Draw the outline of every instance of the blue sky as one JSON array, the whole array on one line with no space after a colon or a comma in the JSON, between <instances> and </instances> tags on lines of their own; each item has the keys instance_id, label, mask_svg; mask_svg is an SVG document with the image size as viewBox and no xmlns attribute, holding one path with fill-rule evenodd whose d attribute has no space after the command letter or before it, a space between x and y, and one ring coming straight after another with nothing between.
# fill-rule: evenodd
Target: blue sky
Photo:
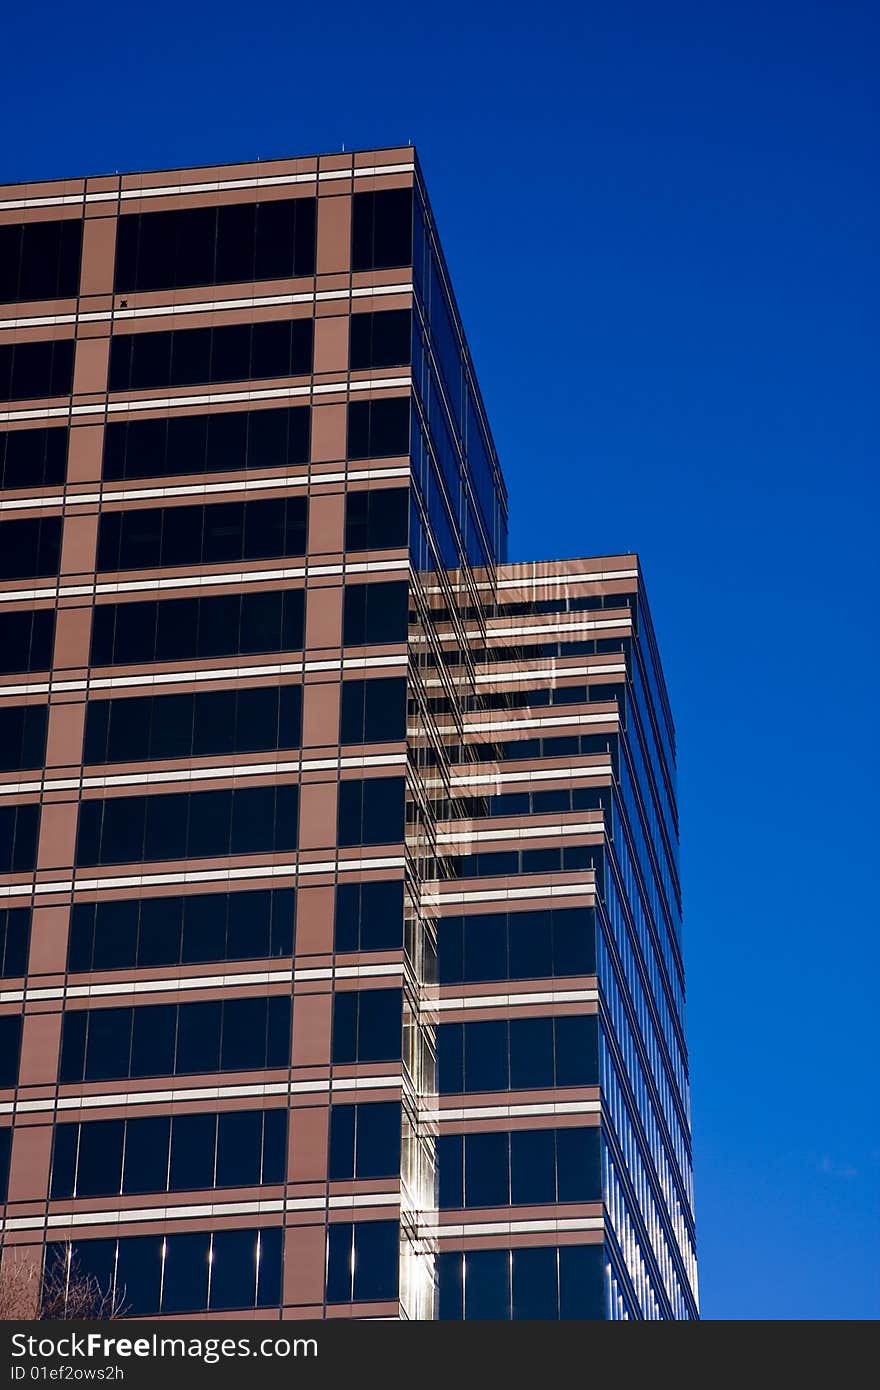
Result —
<instances>
[{"instance_id":1,"label":"blue sky","mask_svg":"<svg viewBox=\"0 0 880 1390\"><path fill-rule=\"evenodd\" d=\"M511 493L511 558L641 551L678 724L698 1225L703 1314L715 1318L867 1318L880 1316L880 1152L877 1046L876 648L878 118L874 85L880 48L880 9L866 3L657 3L415 6L338 4L314 11L273 3L63 7L51 0L37 12L18 5L4 19L4 48L18 55L0 86L0 181L416 142L419 149Z\"/></svg>"}]
</instances>

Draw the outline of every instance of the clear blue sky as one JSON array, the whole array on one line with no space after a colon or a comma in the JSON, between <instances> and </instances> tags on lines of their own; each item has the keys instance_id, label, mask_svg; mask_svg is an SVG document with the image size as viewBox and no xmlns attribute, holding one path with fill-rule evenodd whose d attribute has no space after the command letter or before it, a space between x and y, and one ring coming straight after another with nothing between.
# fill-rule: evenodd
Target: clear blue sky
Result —
<instances>
[{"instance_id":1,"label":"clear blue sky","mask_svg":"<svg viewBox=\"0 0 880 1390\"><path fill-rule=\"evenodd\" d=\"M880 1155L876 980L878 972L876 659L878 214L876 73L880 54L880 8L866 0L629 3L382 5L183 4L62 6L53 0L38 9L14 5L4 19L0 181L416 142L419 149L511 492L512 558L641 551L678 724L702 1311L714 1318L879 1317Z\"/></svg>"}]
</instances>

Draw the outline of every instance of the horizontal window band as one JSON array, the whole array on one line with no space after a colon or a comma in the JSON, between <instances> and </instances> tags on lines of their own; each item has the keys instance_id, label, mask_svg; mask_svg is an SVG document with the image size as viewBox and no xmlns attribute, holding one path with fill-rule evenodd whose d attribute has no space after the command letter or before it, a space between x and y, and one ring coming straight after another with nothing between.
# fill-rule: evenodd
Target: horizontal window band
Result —
<instances>
[{"instance_id":1,"label":"horizontal window band","mask_svg":"<svg viewBox=\"0 0 880 1390\"><path fill-rule=\"evenodd\" d=\"M548 1117L568 1115L601 1114L601 1103L597 1098L560 1102L549 1101L532 1103L516 1103L508 1105L478 1105L450 1108L423 1109L419 1116L419 1122L432 1125L463 1122L472 1120L501 1119L525 1117Z\"/></svg>"},{"instance_id":2,"label":"horizontal window band","mask_svg":"<svg viewBox=\"0 0 880 1390\"><path fill-rule=\"evenodd\" d=\"M387 963L373 966L341 966L324 968L262 971L237 974L230 973L200 976L180 976L142 980L128 980L90 985L70 985L54 988L34 988L0 991L0 1003L56 999L92 999L122 996L137 996L208 989L249 987L260 988L271 984L386 977L403 977L403 964Z\"/></svg>"},{"instance_id":3,"label":"horizontal window band","mask_svg":"<svg viewBox=\"0 0 880 1390\"><path fill-rule=\"evenodd\" d=\"M110 677L96 677L74 681L59 681L24 683L18 685L0 686L0 696L21 696L53 693L162 686L217 680L237 680L306 672L352 670L364 671L376 668L405 669L408 663L407 655L397 655L366 658L345 658L340 661L302 661L265 665L197 670L164 671L153 674Z\"/></svg>"},{"instance_id":4,"label":"horizontal window band","mask_svg":"<svg viewBox=\"0 0 880 1390\"><path fill-rule=\"evenodd\" d=\"M580 1231L602 1231L604 1227L604 1217L596 1217L519 1220L513 1219L505 1221L472 1223L449 1225L427 1223L418 1227L420 1237L427 1239L458 1239L481 1236L529 1235L543 1233L549 1234Z\"/></svg>"},{"instance_id":5,"label":"horizontal window band","mask_svg":"<svg viewBox=\"0 0 880 1390\"><path fill-rule=\"evenodd\" d=\"M384 389L411 388L411 379L409 375L395 377L358 380L351 380L347 375L336 382L245 390L215 391L187 396L179 396L139 399L110 399L86 405L68 405L42 408L0 411L0 423L18 420L29 420L126 414L142 411L164 410L177 407L270 400L301 399L312 396Z\"/></svg>"},{"instance_id":6,"label":"horizontal window band","mask_svg":"<svg viewBox=\"0 0 880 1390\"><path fill-rule=\"evenodd\" d=\"M470 844L477 843L483 845L490 842L501 841L507 842L545 838L549 839L579 835L604 835L604 820L600 814L597 820L583 823L543 825L520 825L515 828L506 830L494 830L490 828L466 832L437 832L436 843L445 847L459 847L465 850Z\"/></svg>"},{"instance_id":7,"label":"horizontal window band","mask_svg":"<svg viewBox=\"0 0 880 1390\"><path fill-rule=\"evenodd\" d=\"M105 486L94 492L74 494L57 491L51 495L35 497L15 497L0 501L0 511L16 511L57 508L62 515L66 508L83 505L95 505L148 500L152 501L186 497L220 496L231 493L332 484L343 484L410 477L410 468L370 469L353 469L332 473L312 473L310 464L303 464L296 474L279 474L268 477L245 478L215 483L196 483L138 488L113 489Z\"/></svg>"},{"instance_id":8,"label":"horizontal window band","mask_svg":"<svg viewBox=\"0 0 880 1390\"><path fill-rule=\"evenodd\" d=\"M197 183L185 183L90 193L49 195L0 201L0 210L22 209L31 207L72 206L187 195L248 189L291 186L389 174L414 173L414 162L372 165L338 170L318 170L301 173L255 176L247 178L214 180Z\"/></svg>"},{"instance_id":9,"label":"horizontal window band","mask_svg":"<svg viewBox=\"0 0 880 1390\"><path fill-rule=\"evenodd\" d=\"M85 878L0 885L0 898L8 898L114 890L122 888L194 883L223 883L263 878L304 877L311 874L355 871L362 872L377 869L404 869L405 861L402 856L359 860L331 860L312 863L306 862L256 866L228 867L217 869L148 873L99 878Z\"/></svg>"},{"instance_id":10,"label":"horizontal window band","mask_svg":"<svg viewBox=\"0 0 880 1390\"><path fill-rule=\"evenodd\" d=\"M448 997L423 1003L422 1015L474 1009L495 1008L499 1009L536 1007L551 1004L586 1003L597 1003L599 997L597 989L541 991L483 995Z\"/></svg>"},{"instance_id":11,"label":"horizontal window band","mask_svg":"<svg viewBox=\"0 0 880 1390\"><path fill-rule=\"evenodd\" d=\"M218 586L276 582L286 580L312 577L347 576L358 574L409 571L409 559L355 562L347 561L343 564L312 565L269 569L258 569L221 573L198 574L172 577L72 585L56 584L38 589L0 589L0 601L13 602L99 595L119 597L141 593L162 592Z\"/></svg>"},{"instance_id":12,"label":"horizontal window band","mask_svg":"<svg viewBox=\"0 0 880 1390\"><path fill-rule=\"evenodd\" d=\"M324 1095L399 1088L405 1085L403 1075L392 1075L306 1081L292 1081L219 1085L204 1087L179 1087L148 1091L97 1093L0 1103L0 1113L37 1113L123 1107L141 1104L162 1104L238 1098L256 1098L273 1096Z\"/></svg>"},{"instance_id":13,"label":"horizontal window band","mask_svg":"<svg viewBox=\"0 0 880 1390\"><path fill-rule=\"evenodd\" d=\"M116 308L112 310L24 317L0 320L0 330L30 327L58 326L66 324L133 320L158 317L269 307L301 303L347 301L354 299L413 293L413 282L355 288L271 295L256 295L238 298L161 304L136 308Z\"/></svg>"},{"instance_id":14,"label":"horizontal window band","mask_svg":"<svg viewBox=\"0 0 880 1390\"><path fill-rule=\"evenodd\" d=\"M13 783L0 783L0 796L64 790L103 790L119 787L167 786L229 778L299 774L309 771L331 771L346 768L350 769L405 766L408 757L404 753L347 758L307 759L189 768L165 772L153 770L147 773L125 773L62 779L50 779Z\"/></svg>"},{"instance_id":15,"label":"horizontal window band","mask_svg":"<svg viewBox=\"0 0 880 1390\"><path fill-rule=\"evenodd\" d=\"M286 1211L324 1211L365 1207L399 1208L401 1204L400 1192L361 1193L351 1197L318 1197L278 1199L256 1199L247 1201L168 1205L157 1207L108 1208L102 1211L73 1211L36 1217L7 1217L5 1222L0 1221L0 1230L30 1230L90 1226L125 1226L130 1224L282 1213Z\"/></svg>"},{"instance_id":16,"label":"horizontal window band","mask_svg":"<svg viewBox=\"0 0 880 1390\"><path fill-rule=\"evenodd\" d=\"M428 912L437 909L471 902L484 904L494 902L503 903L514 900L555 899L562 897L581 896L592 897L595 893L594 870L577 871L583 876L578 883L543 885L536 887L513 887L462 891L434 894L423 891L421 898L421 909Z\"/></svg>"}]
</instances>

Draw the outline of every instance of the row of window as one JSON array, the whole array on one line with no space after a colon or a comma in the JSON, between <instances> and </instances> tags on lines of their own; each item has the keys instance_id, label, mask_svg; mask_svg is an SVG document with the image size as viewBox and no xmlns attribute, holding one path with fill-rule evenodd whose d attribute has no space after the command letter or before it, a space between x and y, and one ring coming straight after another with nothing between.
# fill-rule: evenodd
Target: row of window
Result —
<instances>
[{"instance_id":1,"label":"row of window","mask_svg":"<svg viewBox=\"0 0 880 1390\"><path fill-rule=\"evenodd\" d=\"M442 1210L553 1203L597 1202L602 1200L600 1130L595 1126L469 1133L464 1135L441 1135L437 1141L437 1163L439 1178L439 1205Z\"/></svg>"},{"instance_id":2,"label":"row of window","mask_svg":"<svg viewBox=\"0 0 880 1390\"><path fill-rule=\"evenodd\" d=\"M437 1258L439 1293L439 1316L441 1320L600 1320L605 1318L605 1260L603 1244L593 1244L440 1253Z\"/></svg>"},{"instance_id":3,"label":"row of window","mask_svg":"<svg viewBox=\"0 0 880 1390\"><path fill-rule=\"evenodd\" d=\"M538 1089L598 1085L598 1036L596 1015L587 1014L562 1016L441 1024L437 1030L438 1064L438 1087L440 1094Z\"/></svg>"},{"instance_id":4,"label":"row of window","mask_svg":"<svg viewBox=\"0 0 880 1390\"><path fill-rule=\"evenodd\" d=\"M311 276L315 272L317 200L312 196L260 202L251 202L125 214L118 219L114 285L117 293L140 292L204 285Z\"/></svg>"},{"instance_id":5,"label":"row of window","mask_svg":"<svg viewBox=\"0 0 880 1390\"><path fill-rule=\"evenodd\" d=\"M280 785L88 799L80 804L76 846L76 865L103 865L290 851L296 848L298 831L298 785ZM401 777L342 781L339 786L337 844L341 846L394 843L403 840L405 820L405 782ZM39 814L39 806L0 807L0 873L33 867Z\"/></svg>"},{"instance_id":6,"label":"row of window","mask_svg":"<svg viewBox=\"0 0 880 1390\"><path fill-rule=\"evenodd\" d=\"M48 705L24 705L11 707L0 707L0 772L28 768L37 768L42 766L45 758Z\"/></svg>"},{"instance_id":7,"label":"row of window","mask_svg":"<svg viewBox=\"0 0 880 1390\"><path fill-rule=\"evenodd\" d=\"M238 689L197 691L180 694L94 700L87 702L84 745L84 762L90 764L183 758L299 747L301 739L302 687L296 684ZM0 709L0 748L2 737L5 710ZM38 766L42 758L36 763L24 763L20 766ZM38 711L47 707L33 706Z\"/></svg>"},{"instance_id":8,"label":"row of window","mask_svg":"<svg viewBox=\"0 0 880 1390\"><path fill-rule=\"evenodd\" d=\"M295 895L294 889L262 889L225 893L202 893L144 898L111 899L75 904L72 910L68 954L68 970L78 972L197 964L210 961L261 959L292 956L294 939ZM13 962L21 963L21 948L14 945ZM5 970L6 975L22 974L22 970Z\"/></svg>"},{"instance_id":9,"label":"row of window","mask_svg":"<svg viewBox=\"0 0 880 1390\"><path fill-rule=\"evenodd\" d=\"M98 533L97 566L99 571L226 563L267 558L305 555L309 501L302 496L189 506L141 508L102 513Z\"/></svg>"},{"instance_id":10,"label":"row of window","mask_svg":"<svg viewBox=\"0 0 880 1390\"><path fill-rule=\"evenodd\" d=\"M289 468L308 464L310 453L311 409L304 406L109 422L106 428L101 476L108 481L265 468ZM44 427L0 432L0 489L60 486L65 482L69 434L67 427ZM351 402L348 414L349 458L407 455L409 448L409 397ZM64 394L50 376L32 380L29 390L14 391L14 395L34 397ZM405 526L399 518L386 522L396 538L384 544L406 544ZM0 357L0 394L4 379Z\"/></svg>"},{"instance_id":11,"label":"row of window","mask_svg":"<svg viewBox=\"0 0 880 1390\"><path fill-rule=\"evenodd\" d=\"M252 853L286 852L296 848L298 831L298 786L280 785L86 800L80 804L76 846L76 865L97 865L173 859L192 859Z\"/></svg>"},{"instance_id":12,"label":"row of window","mask_svg":"<svg viewBox=\"0 0 880 1390\"><path fill-rule=\"evenodd\" d=\"M238 471L256 468L286 468L306 464L310 455L311 412L309 405L292 407L204 414L198 413L169 418L111 421L106 427L101 476L110 481L151 477Z\"/></svg>"},{"instance_id":13,"label":"row of window","mask_svg":"<svg viewBox=\"0 0 880 1390\"><path fill-rule=\"evenodd\" d=\"M65 1012L63 1017L59 1082L64 1083L287 1067L290 1061L291 998L274 996L184 1003L85 1009Z\"/></svg>"},{"instance_id":14,"label":"row of window","mask_svg":"<svg viewBox=\"0 0 880 1390\"><path fill-rule=\"evenodd\" d=\"M570 908L442 917L438 924L438 977L441 984L591 975L596 971L595 911L591 908Z\"/></svg>"},{"instance_id":15,"label":"row of window","mask_svg":"<svg viewBox=\"0 0 880 1390\"><path fill-rule=\"evenodd\" d=\"M50 1197L56 1199L141 1194L282 1183L286 1179L287 1109L258 1109L89 1121L55 1125L54 1134Z\"/></svg>"},{"instance_id":16,"label":"row of window","mask_svg":"<svg viewBox=\"0 0 880 1390\"><path fill-rule=\"evenodd\" d=\"M111 337L108 388L111 392L154 389L255 379L305 376L312 372L314 320L309 317L198 328L186 328L122 334Z\"/></svg>"},{"instance_id":17,"label":"row of window","mask_svg":"<svg viewBox=\"0 0 880 1390\"><path fill-rule=\"evenodd\" d=\"M71 913L67 968L73 973L199 964L207 962L290 957L294 950L295 890L283 888L76 902ZM537 976L548 971L541 969L546 952L554 963L553 975L575 974L574 963L583 964L581 940L590 940L588 911L515 914L529 921L529 930L515 931L511 946L500 948L508 970L495 963L498 949L485 943L507 940L502 916L443 919L440 937L440 973L443 983L466 979L511 978ZM403 881L399 879L337 884L335 910L335 950L342 952L401 949L403 941ZM19 977L26 974L30 936L31 908L0 908L0 977ZM559 924L564 917L572 916L571 930Z\"/></svg>"},{"instance_id":18,"label":"row of window","mask_svg":"<svg viewBox=\"0 0 880 1390\"><path fill-rule=\"evenodd\" d=\"M81 217L39 221L0 226L0 303L4 304L35 299L73 298L78 294L83 223Z\"/></svg>"},{"instance_id":19,"label":"row of window","mask_svg":"<svg viewBox=\"0 0 880 1390\"><path fill-rule=\"evenodd\" d=\"M304 635L304 590L298 589L254 593L102 604L94 609L90 661L96 667L302 650ZM345 646L404 643L408 633L408 585L406 581L345 585L342 640Z\"/></svg>"},{"instance_id":20,"label":"row of window","mask_svg":"<svg viewBox=\"0 0 880 1390\"><path fill-rule=\"evenodd\" d=\"M270 653L302 650L304 638L304 589L287 589L252 593L219 594L205 597L139 601L97 605L93 612L90 661L93 666L107 666Z\"/></svg>"},{"instance_id":21,"label":"row of window","mask_svg":"<svg viewBox=\"0 0 880 1390\"><path fill-rule=\"evenodd\" d=\"M53 1293L64 1289L79 1278L91 1276L104 1295L111 1295L124 1316L149 1316L271 1307L281 1304L283 1232L279 1226L222 1231L122 1237L49 1244L46 1248L45 1278Z\"/></svg>"},{"instance_id":22,"label":"row of window","mask_svg":"<svg viewBox=\"0 0 880 1390\"><path fill-rule=\"evenodd\" d=\"M313 196L124 214L118 219L114 286L117 293L142 292L204 285L302 277L315 274L317 201ZM75 297L79 289L83 221L79 217L0 226L0 303ZM412 191L406 188L355 194L352 200L352 269L359 271L411 265L412 256Z\"/></svg>"},{"instance_id":23,"label":"row of window","mask_svg":"<svg viewBox=\"0 0 880 1390\"><path fill-rule=\"evenodd\" d=\"M65 1288L68 1276L91 1275L104 1293L115 1294L125 1316L151 1316L278 1306L281 1300L282 1232L280 1226L213 1232L109 1238L48 1245L46 1256L47 1282ZM442 1320L599 1320L605 1317L605 1255L602 1244L445 1252L438 1255L439 1315ZM328 1229L326 1298L329 1303L392 1301L397 1298L400 1245L398 1222L382 1220L365 1222L334 1222Z\"/></svg>"}]
</instances>

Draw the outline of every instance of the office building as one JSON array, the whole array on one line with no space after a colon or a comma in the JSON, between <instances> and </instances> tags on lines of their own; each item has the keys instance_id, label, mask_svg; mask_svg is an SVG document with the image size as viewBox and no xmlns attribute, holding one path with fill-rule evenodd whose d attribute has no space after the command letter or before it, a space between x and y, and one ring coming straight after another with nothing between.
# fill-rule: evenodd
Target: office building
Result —
<instances>
[{"instance_id":1,"label":"office building","mask_svg":"<svg viewBox=\"0 0 880 1390\"><path fill-rule=\"evenodd\" d=\"M697 1304L672 721L637 556L508 564L506 491L417 160L410 148L2 187L0 197L0 1159L4 1264L70 1280L92 1274L130 1315L261 1318L696 1318Z\"/></svg>"}]
</instances>

